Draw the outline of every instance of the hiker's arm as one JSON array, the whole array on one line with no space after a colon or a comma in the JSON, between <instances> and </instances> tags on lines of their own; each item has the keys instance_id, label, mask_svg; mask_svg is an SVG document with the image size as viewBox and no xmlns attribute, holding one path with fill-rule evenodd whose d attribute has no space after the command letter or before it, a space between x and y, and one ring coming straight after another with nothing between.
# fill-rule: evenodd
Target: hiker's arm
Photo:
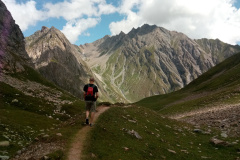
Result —
<instances>
[{"instance_id":1,"label":"hiker's arm","mask_svg":"<svg viewBox=\"0 0 240 160\"><path fill-rule=\"evenodd\" d=\"M96 92L96 100L97 100L99 96L98 92Z\"/></svg>"},{"instance_id":2,"label":"hiker's arm","mask_svg":"<svg viewBox=\"0 0 240 160\"><path fill-rule=\"evenodd\" d=\"M84 95L84 99L85 99L87 91L87 89L86 84L83 89Z\"/></svg>"}]
</instances>

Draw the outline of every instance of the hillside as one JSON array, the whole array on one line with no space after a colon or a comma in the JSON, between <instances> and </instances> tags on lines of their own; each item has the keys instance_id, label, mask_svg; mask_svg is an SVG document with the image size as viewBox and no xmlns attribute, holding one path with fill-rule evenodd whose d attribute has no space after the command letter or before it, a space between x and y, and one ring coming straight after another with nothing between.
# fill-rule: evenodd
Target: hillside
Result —
<instances>
[{"instance_id":1,"label":"hillside","mask_svg":"<svg viewBox=\"0 0 240 160\"><path fill-rule=\"evenodd\" d=\"M231 138L225 138L221 137L220 133L212 128L202 128L199 126L194 126L174 120L169 119L152 110L143 107L131 106L125 106L124 108L120 107L113 107L101 116L85 142L85 147L84 154L81 159L85 160L89 159L92 160L97 159L101 160L124 159L133 159L144 160L148 159L161 160L167 159L172 160L190 160L194 159L198 160L203 159L225 160L238 159L239 155L239 137ZM218 141L222 143L217 143Z\"/></svg>"},{"instance_id":2,"label":"hillside","mask_svg":"<svg viewBox=\"0 0 240 160\"><path fill-rule=\"evenodd\" d=\"M109 96L113 101L132 102L138 101L143 98L155 95L164 94L172 92L181 89L209 69L230 56L240 51L240 47L227 44L217 40L210 40L206 39L196 40L191 39L182 33L179 33L175 31L170 31L164 28L145 24L141 27L134 29L127 34L122 32L118 35L110 37L108 36L89 44L82 45L79 47L82 53L82 57L90 67L94 73L101 81Z\"/></svg>"},{"instance_id":3,"label":"hillside","mask_svg":"<svg viewBox=\"0 0 240 160\"><path fill-rule=\"evenodd\" d=\"M2 133L0 136L0 156L11 157L16 157L16 160L23 153L26 151L32 150L29 159L31 156L40 158L53 152L60 151L61 155L66 148L71 136L78 130L81 119L83 119L84 103L68 93L58 88L46 80L38 73L31 68L24 66L25 72L17 73L9 75L2 75L0 81L0 94L2 98L0 100L0 132ZM38 149L37 153L34 151Z\"/></svg>"},{"instance_id":4,"label":"hillside","mask_svg":"<svg viewBox=\"0 0 240 160\"><path fill-rule=\"evenodd\" d=\"M23 35L18 25L16 25L10 13L1 0L0 3L0 42L0 110L0 160L13 159L40 159L46 155L49 157L60 157L62 158L71 138L80 127L81 122L83 118L84 103L74 96L56 86L44 78L33 68L34 66L25 49L25 44ZM26 157L21 157L24 152L28 152L31 154Z\"/></svg>"}]
</instances>

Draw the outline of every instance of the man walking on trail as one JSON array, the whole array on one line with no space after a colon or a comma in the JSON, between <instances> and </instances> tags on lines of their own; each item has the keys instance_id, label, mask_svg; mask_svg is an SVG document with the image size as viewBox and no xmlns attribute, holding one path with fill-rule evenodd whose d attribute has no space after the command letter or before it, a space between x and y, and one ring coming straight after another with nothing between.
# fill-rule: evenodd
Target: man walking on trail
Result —
<instances>
[{"instance_id":1,"label":"man walking on trail","mask_svg":"<svg viewBox=\"0 0 240 160\"><path fill-rule=\"evenodd\" d=\"M91 127L93 125L93 121L96 110L96 101L98 98L98 89L96 85L94 83L95 79L91 77L90 80L89 78L90 83L85 85L83 89L84 91L84 98L86 105L86 122L87 126L89 123ZM89 116L91 112L91 118L89 122Z\"/></svg>"}]
</instances>

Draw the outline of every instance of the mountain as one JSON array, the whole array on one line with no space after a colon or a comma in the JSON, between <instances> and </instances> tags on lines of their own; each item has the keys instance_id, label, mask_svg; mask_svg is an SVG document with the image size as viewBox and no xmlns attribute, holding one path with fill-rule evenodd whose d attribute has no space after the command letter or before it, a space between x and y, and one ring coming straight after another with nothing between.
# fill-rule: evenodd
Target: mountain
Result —
<instances>
[{"instance_id":1,"label":"mountain","mask_svg":"<svg viewBox=\"0 0 240 160\"><path fill-rule=\"evenodd\" d=\"M31 58L36 70L38 70L44 77L52 82L58 86L68 91L74 95L82 98L83 86L89 81L89 77L93 74L87 65L81 58L79 52L79 48L76 46L70 43L63 33L57 29L53 27L49 28L43 26L41 30L36 32L32 35L26 38L26 49L28 54Z\"/></svg>"},{"instance_id":2,"label":"mountain","mask_svg":"<svg viewBox=\"0 0 240 160\"><path fill-rule=\"evenodd\" d=\"M0 13L1 11L0 20L1 23L0 28L0 67L1 73L7 73L20 72L25 70L23 66L26 65L32 66L30 59L25 49L24 37L18 25L15 24L15 22L12 17L10 12L6 8L5 4L0 1Z\"/></svg>"},{"instance_id":3,"label":"mountain","mask_svg":"<svg viewBox=\"0 0 240 160\"><path fill-rule=\"evenodd\" d=\"M175 31L169 31L161 27L151 26L146 24L136 29L132 29L128 34L122 32L118 35L110 37L111 36L106 36L103 38L92 43L79 46L81 50L83 58L91 68L95 75L101 79L102 84L106 90L111 99L115 101L132 102L137 101L145 97L167 93L181 89L202 74L226 58L240 51L240 46L233 46L222 42L218 40L210 40L206 39L196 40L191 39L182 33L179 33Z\"/></svg>"}]
</instances>

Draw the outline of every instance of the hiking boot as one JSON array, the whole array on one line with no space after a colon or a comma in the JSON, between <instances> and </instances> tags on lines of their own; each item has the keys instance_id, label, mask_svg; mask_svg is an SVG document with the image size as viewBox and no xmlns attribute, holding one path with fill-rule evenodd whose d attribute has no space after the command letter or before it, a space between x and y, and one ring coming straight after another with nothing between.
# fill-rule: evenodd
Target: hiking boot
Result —
<instances>
[{"instance_id":1,"label":"hiking boot","mask_svg":"<svg viewBox=\"0 0 240 160\"><path fill-rule=\"evenodd\" d=\"M90 123L90 127L94 126L93 125L93 123Z\"/></svg>"},{"instance_id":2,"label":"hiking boot","mask_svg":"<svg viewBox=\"0 0 240 160\"><path fill-rule=\"evenodd\" d=\"M89 119L86 119L86 123L88 126L89 122Z\"/></svg>"}]
</instances>

